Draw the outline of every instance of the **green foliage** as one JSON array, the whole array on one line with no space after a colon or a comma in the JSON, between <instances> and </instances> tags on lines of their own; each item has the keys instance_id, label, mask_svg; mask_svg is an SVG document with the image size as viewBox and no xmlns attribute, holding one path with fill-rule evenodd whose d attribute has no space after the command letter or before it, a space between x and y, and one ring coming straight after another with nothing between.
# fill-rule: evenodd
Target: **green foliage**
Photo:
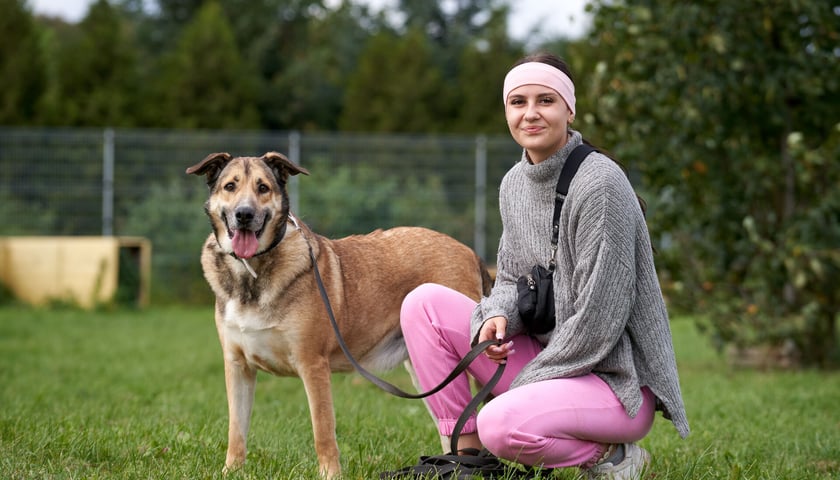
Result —
<instances>
[{"instance_id":1,"label":"green foliage","mask_svg":"<svg viewBox=\"0 0 840 480\"><path fill-rule=\"evenodd\" d=\"M17 0L3 0L20 6L8 43L15 75L7 76L28 89L24 93L12 84L4 90L12 123L20 125L105 126L296 130L337 130L426 133L435 132L495 133L504 131L503 116L494 99L505 70L522 49L508 38L506 29L509 6L500 0L473 0L462 2L403 1L377 14L357 2L342 2L328 7L320 0L276 0L158 1L154 12L137 0L97 0L81 23L69 24L53 19L37 19L46 34L18 47L15 32L26 37L25 28L32 18Z\"/></svg>"},{"instance_id":2,"label":"green foliage","mask_svg":"<svg viewBox=\"0 0 840 480\"><path fill-rule=\"evenodd\" d=\"M436 132L445 130L447 119L443 114L449 106L453 91L445 82L440 67L435 64L430 47L424 34L419 29L413 29L400 38L391 33L383 32L372 38L362 54L356 71L349 79L345 95L345 105L339 124L344 131L390 132L394 133L423 131Z\"/></svg>"},{"instance_id":3,"label":"green foliage","mask_svg":"<svg viewBox=\"0 0 840 480\"><path fill-rule=\"evenodd\" d=\"M102 177L101 146L96 143L102 138L100 132L74 132L73 141L69 143L60 135L49 135L43 129L18 135L0 135L0 215L7 220L0 229L0 234L19 235L98 234L102 230L101 211L102 200L100 187Z\"/></svg>"},{"instance_id":4,"label":"green foliage","mask_svg":"<svg viewBox=\"0 0 840 480\"><path fill-rule=\"evenodd\" d=\"M0 306L7 306L14 305L18 303L16 298L13 292L4 282L0 280Z\"/></svg>"},{"instance_id":5,"label":"green foliage","mask_svg":"<svg viewBox=\"0 0 840 480\"><path fill-rule=\"evenodd\" d=\"M422 0L399 0L398 5L401 12L405 17L403 28L408 32L415 30L423 33L429 44L436 62L444 73L445 78L453 78L460 69L460 56L465 50L480 43L485 43L488 37L500 32L500 28L505 29L508 6L498 0L462 0L458 2L445 2ZM506 30L501 33L507 38Z\"/></svg>"},{"instance_id":6,"label":"green foliage","mask_svg":"<svg viewBox=\"0 0 840 480\"><path fill-rule=\"evenodd\" d=\"M43 52L40 46L39 38L40 34L26 9L24 0L0 0L0 11L4 12L0 18L0 29L3 33L3 38L0 42L0 125L18 124L34 120L37 116L37 107L47 87L46 80L46 67Z\"/></svg>"},{"instance_id":7,"label":"green foliage","mask_svg":"<svg viewBox=\"0 0 840 480\"><path fill-rule=\"evenodd\" d=\"M25 207L26 202L20 200L15 196L5 190L0 192L0 218L10 219L14 218L15 222L3 222L0 225L0 235L43 235L57 228L59 224L57 221L58 216L57 212L47 209L34 209ZM28 212L23 215L22 212Z\"/></svg>"},{"instance_id":8,"label":"green foliage","mask_svg":"<svg viewBox=\"0 0 840 480\"><path fill-rule=\"evenodd\" d=\"M398 7L405 17L404 26L396 31L381 30L370 39L359 56L358 66L348 80L339 127L346 131L402 132L445 132L494 133L506 131L501 103L492 100L499 97L504 74L516 58L521 56L520 48L508 39L506 31L507 7L500 2L491 0L476 0L447 5L442 2L403 0Z\"/></svg>"},{"instance_id":9,"label":"green foliage","mask_svg":"<svg viewBox=\"0 0 840 480\"><path fill-rule=\"evenodd\" d=\"M624 160L643 175L646 188L655 193L649 198L651 229L661 239L659 262L669 281L665 284L674 303L714 311L711 327L721 342L742 345L757 343L780 344L793 338L807 363L826 364L837 348L837 295L826 295L836 284L838 237L836 187L840 173L834 128L840 92L840 65L837 48L840 14L824 1L797 2L732 2L690 3L674 1L598 2L593 41L604 59L596 68L590 96L595 100L595 116L590 122ZM795 149L789 139L802 138Z\"/></svg>"},{"instance_id":10,"label":"green foliage","mask_svg":"<svg viewBox=\"0 0 840 480\"><path fill-rule=\"evenodd\" d=\"M367 164L334 166L321 159L315 159L309 169L318 182L317 187L302 185L301 190L301 216L315 231L328 237L337 238L353 234L366 233L376 229L405 225L417 225L451 233L464 221L451 221L457 217L449 207L440 177L434 174L411 176L407 177L393 173L385 173L374 165Z\"/></svg>"},{"instance_id":11,"label":"green foliage","mask_svg":"<svg viewBox=\"0 0 840 480\"><path fill-rule=\"evenodd\" d=\"M457 103L460 107L457 118L452 127L455 131L469 133L479 132L487 134L506 134L508 130L504 115L503 103L501 99L504 77L513 64L523 53L517 45L510 43L501 24L491 28L485 41L472 43L465 48L460 58L457 81L458 85Z\"/></svg>"},{"instance_id":12,"label":"green foliage","mask_svg":"<svg viewBox=\"0 0 840 480\"><path fill-rule=\"evenodd\" d=\"M363 47L370 35L363 27L358 17L363 14L357 9L345 3L335 10L330 10L316 21L296 14L297 23L287 22L270 26L264 40L252 47L265 78L259 100L262 124L268 128L283 128L299 130L337 130L341 111L344 91L348 78L355 69L357 60Z\"/></svg>"},{"instance_id":13,"label":"green foliage","mask_svg":"<svg viewBox=\"0 0 840 480\"><path fill-rule=\"evenodd\" d=\"M43 113L45 122L52 125L77 126L132 126L137 119L135 110L137 106L139 90L135 59L136 48L119 13L105 0L97 0L90 8L87 15L75 30L56 38L53 42L56 80L50 93L50 103Z\"/></svg>"},{"instance_id":14,"label":"green foliage","mask_svg":"<svg viewBox=\"0 0 840 480\"><path fill-rule=\"evenodd\" d=\"M172 179L165 183L155 183L150 186L148 195L129 209L127 222L119 231L119 235L139 236L147 238L152 242L152 296L155 301L192 303L210 300L211 293L202 275L200 261L201 247L211 230L205 216L201 213L204 198L197 195L195 188L187 188L184 181ZM171 278L189 279L175 283Z\"/></svg>"},{"instance_id":15,"label":"green foliage","mask_svg":"<svg viewBox=\"0 0 840 480\"><path fill-rule=\"evenodd\" d=\"M165 57L159 82L160 102L157 106L160 110L159 125L186 128L218 128L239 129L256 128L259 124L255 95L256 85L252 70L243 60L236 45L232 30L217 2L207 2L201 8L194 19L185 27L174 50Z\"/></svg>"},{"instance_id":16,"label":"green foliage","mask_svg":"<svg viewBox=\"0 0 840 480\"><path fill-rule=\"evenodd\" d=\"M837 287L840 277L840 195L837 188L840 183L840 169L826 167L840 158L840 122L834 134L817 149L807 148L800 133L791 135L788 145L795 167L796 191L808 189L810 198L806 208L796 208L797 213L785 222L784 228L763 231L755 216L747 216L743 223L752 252L746 257L742 285L736 288L742 304L733 308L724 301L726 308L710 320L710 324L722 340L738 344L765 343L776 345L787 339L792 340L808 362L825 366L840 363L840 350L837 343L837 321L840 314L840 291Z\"/></svg>"}]
</instances>

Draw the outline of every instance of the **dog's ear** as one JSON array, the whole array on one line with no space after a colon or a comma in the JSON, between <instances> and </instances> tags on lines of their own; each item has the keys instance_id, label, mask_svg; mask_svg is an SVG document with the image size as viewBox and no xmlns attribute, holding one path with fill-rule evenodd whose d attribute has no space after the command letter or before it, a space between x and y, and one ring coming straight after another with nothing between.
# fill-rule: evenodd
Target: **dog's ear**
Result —
<instances>
[{"instance_id":1,"label":"dog's ear","mask_svg":"<svg viewBox=\"0 0 840 480\"><path fill-rule=\"evenodd\" d=\"M283 154L276 152L268 152L260 158L271 167L274 172L276 177L279 182L285 183L289 176L292 175L302 174L309 175L309 171L306 169L293 163Z\"/></svg>"},{"instance_id":2,"label":"dog's ear","mask_svg":"<svg viewBox=\"0 0 840 480\"><path fill-rule=\"evenodd\" d=\"M215 183L224 167L230 162L232 158L230 154L226 153L213 153L204 158L202 161L186 169L186 173L198 175L207 174L207 187L212 187Z\"/></svg>"}]
</instances>

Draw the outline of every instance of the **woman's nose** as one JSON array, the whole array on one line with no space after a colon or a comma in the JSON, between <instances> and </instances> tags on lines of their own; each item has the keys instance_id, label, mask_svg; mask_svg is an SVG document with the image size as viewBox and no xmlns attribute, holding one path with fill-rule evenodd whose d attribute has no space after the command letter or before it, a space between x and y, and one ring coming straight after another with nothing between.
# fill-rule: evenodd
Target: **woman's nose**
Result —
<instances>
[{"instance_id":1,"label":"woman's nose","mask_svg":"<svg viewBox=\"0 0 840 480\"><path fill-rule=\"evenodd\" d=\"M540 117L539 116L539 114L536 103L529 103L526 110L525 115L526 118L531 119Z\"/></svg>"}]
</instances>

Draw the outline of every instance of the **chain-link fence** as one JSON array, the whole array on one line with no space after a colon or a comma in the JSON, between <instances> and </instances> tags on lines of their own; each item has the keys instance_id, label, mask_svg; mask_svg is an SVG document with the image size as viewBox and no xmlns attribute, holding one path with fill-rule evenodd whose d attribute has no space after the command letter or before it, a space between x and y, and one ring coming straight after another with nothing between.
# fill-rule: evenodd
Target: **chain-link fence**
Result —
<instances>
[{"instance_id":1,"label":"chain-link fence","mask_svg":"<svg viewBox=\"0 0 840 480\"><path fill-rule=\"evenodd\" d=\"M227 152L235 156L258 156L268 151L279 151L309 170L311 175L294 177L290 183L292 210L318 233L334 238L399 225L421 225L445 232L474 248L488 264L494 264L500 230L497 189L504 172L518 159L521 151L509 136L429 136L278 132L259 132L0 128L0 211L4 220L0 225L0 236L37 235L61 236L96 235L143 236L152 240L153 299L206 300L210 294L201 276L198 260L201 243L210 231L202 206L208 192L203 178L187 176L184 170L214 152Z\"/></svg>"}]
</instances>

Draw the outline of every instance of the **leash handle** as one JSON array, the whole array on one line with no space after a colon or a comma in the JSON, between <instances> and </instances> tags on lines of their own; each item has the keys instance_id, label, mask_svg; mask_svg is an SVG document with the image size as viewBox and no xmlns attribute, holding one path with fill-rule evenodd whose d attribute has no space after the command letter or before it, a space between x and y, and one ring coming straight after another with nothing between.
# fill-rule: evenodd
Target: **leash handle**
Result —
<instances>
[{"instance_id":1,"label":"leash handle","mask_svg":"<svg viewBox=\"0 0 840 480\"><path fill-rule=\"evenodd\" d=\"M341 334L325 288L323 284L311 244L307 241L308 247L317 285L338 342L341 349L354 368L365 378L383 390L396 396L409 399L422 399L440 391L466 370L471 363L489 346L501 342L496 340L488 340L478 344L470 350L466 356L462 358L450 374L438 385L426 392L412 394L404 391L371 373L359 364L352 355ZM504 364L500 364L499 368L494 376L484 388L488 390L484 397L486 397L498 381L504 368ZM476 406L485 398L480 398Z\"/></svg>"}]
</instances>

